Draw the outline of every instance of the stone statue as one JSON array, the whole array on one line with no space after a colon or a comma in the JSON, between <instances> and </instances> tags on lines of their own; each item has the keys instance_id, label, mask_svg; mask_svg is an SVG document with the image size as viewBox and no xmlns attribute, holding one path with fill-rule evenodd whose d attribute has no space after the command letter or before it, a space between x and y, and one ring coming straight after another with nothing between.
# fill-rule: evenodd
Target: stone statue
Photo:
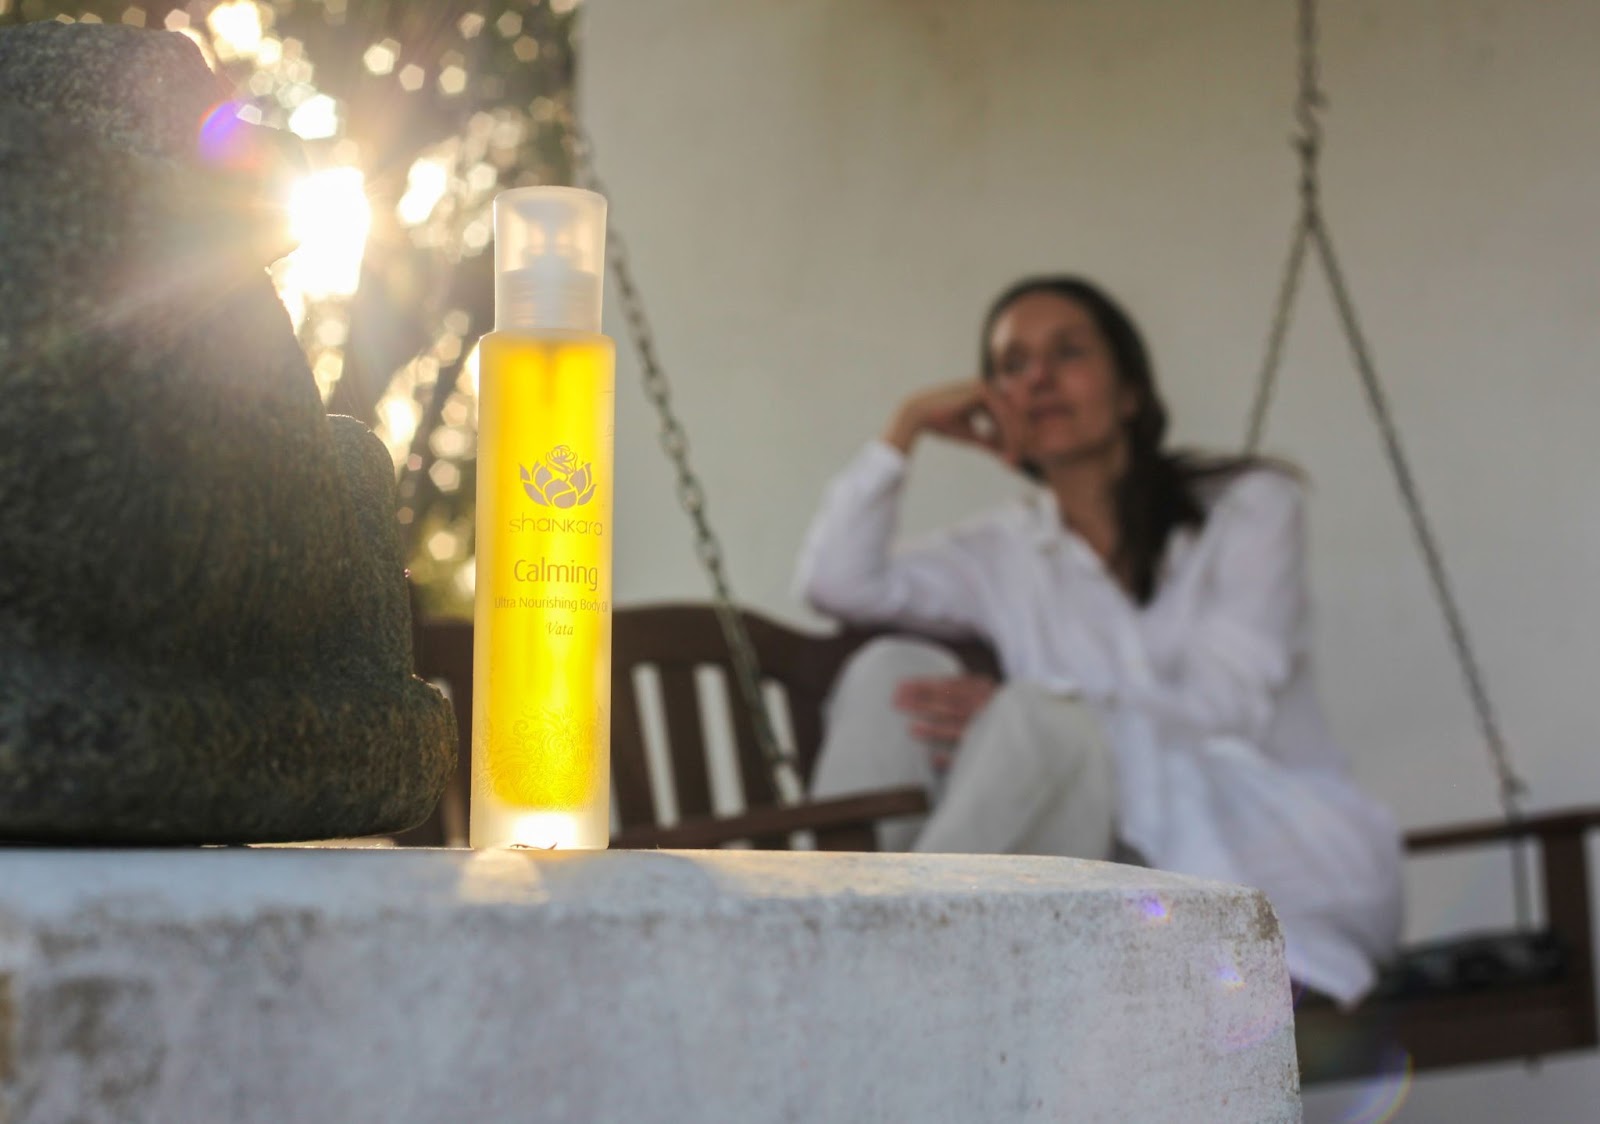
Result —
<instances>
[{"instance_id":1,"label":"stone statue","mask_svg":"<svg viewBox=\"0 0 1600 1124\"><path fill-rule=\"evenodd\" d=\"M410 615L396 527L392 462L380 442L354 419L326 416L309 369L263 267L283 249L237 170L208 163L197 142L203 121L229 93L184 36L118 26L35 23L0 31L0 552L0 840L97 843L218 843L347 837L402 830L429 815L455 762L455 729L448 703L411 673Z\"/></svg>"}]
</instances>

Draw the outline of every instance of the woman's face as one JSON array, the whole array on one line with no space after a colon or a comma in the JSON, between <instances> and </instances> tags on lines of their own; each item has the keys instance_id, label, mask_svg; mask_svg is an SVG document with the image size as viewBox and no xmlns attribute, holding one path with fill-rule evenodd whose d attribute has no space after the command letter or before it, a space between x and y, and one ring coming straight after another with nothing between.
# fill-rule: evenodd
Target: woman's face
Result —
<instances>
[{"instance_id":1,"label":"woman's face","mask_svg":"<svg viewBox=\"0 0 1600 1124\"><path fill-rule=\"evenodd\" d=\"M1087 310L1071 299L1050 292L1033 292L1014 300L996 320L989 342L992 369L991 384L1022 425L1022 455L1043 469L1093 458L1120 456L1125 444L1124 425L1136 407L1134 396L1120 385L1109 345Z\"/></svg>"}]
</instances>

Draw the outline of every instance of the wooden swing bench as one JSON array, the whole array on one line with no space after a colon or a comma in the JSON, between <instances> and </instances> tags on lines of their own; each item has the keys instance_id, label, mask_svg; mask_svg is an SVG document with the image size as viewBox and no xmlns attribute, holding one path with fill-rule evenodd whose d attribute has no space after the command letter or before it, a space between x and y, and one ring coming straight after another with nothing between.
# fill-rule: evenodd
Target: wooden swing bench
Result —
<instances>
[{"instance_id":1,"label":"wooden swing bench","mask_svg":"<svg viewBox=\"0 0 1600 1124\"><path fill-rule=\"evenodd\" d=\"M1424 854L1526 840L1537 852L1546 917L1543 929L1450 940L1406 950L1364 1004L1347 1014L1321 998L1304 1001L1295 1016L1303 1082L1310 1083L1392 1073L1406 1065L1422 1070L1537 1057L1598 1046L1586 833L1600 824L1600 808L1530 815L1517 823L1487 822L1411 832L1405 840L1409 853ZM716 669L732 684L731 659L713 608L698 604L619 609L614 618L612 764L618 829L611 843L618 848L709 848L736 845L785 850L802 834L823 850L873 851L878 820L926 812L926 794L910 788L796 804L782 802L743 708L729 704L723 716L733 735L745 811L721 815L714 810L705 713L697 680L702 668ZM808 779L821 742L823 701L843 662L874 633L809 634L746 611L743 616L769 691L775 685L783 698L801 773ZM434 819L400 840L423 845L464 842L471 734L471 625L464 622L426 622L416 629L418 674L450 687L460 729L462 761ZM672 817L657 802L645 741L638 685L646 668L656 676L676 811ZM969 669L995 673L994 655L981 644L953 646Z\"/></svg>"}]
</instances>

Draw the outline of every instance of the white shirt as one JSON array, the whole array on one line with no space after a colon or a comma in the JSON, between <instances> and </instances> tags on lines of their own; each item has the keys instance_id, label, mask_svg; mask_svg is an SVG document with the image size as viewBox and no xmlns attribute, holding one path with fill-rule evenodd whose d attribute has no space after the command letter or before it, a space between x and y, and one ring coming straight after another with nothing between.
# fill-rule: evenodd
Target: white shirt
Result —
<instances>
[{"instance_id":1,"label":"white shirt","mask_svg":"<svg viewBox=\"0 0 1600 1124\"><path fill-rule=\"evenodd\" d=\"M1219 490L1202 528L1172 533L1151 604L1136 606L1084 540L1062 524L1052 495L1044 490L915 544L893 550L906 459L895 448L875 440L830 485L808 535L797 572L800 592L818 611L854 622L895 624L947 636L977 635L994 646L1007 677L1077 694L1097 706L1117 762L1119 835L1157 867L1265 890L1283 927L1292 977L1346 1004L1361 998L1398 942L1401 916L1400 836L1391 815L1354 786L1346 757L1330 737L1313 685L1301 488L1289 474L1265 469L1244 472Z\"/></svg>"}]
</instances>

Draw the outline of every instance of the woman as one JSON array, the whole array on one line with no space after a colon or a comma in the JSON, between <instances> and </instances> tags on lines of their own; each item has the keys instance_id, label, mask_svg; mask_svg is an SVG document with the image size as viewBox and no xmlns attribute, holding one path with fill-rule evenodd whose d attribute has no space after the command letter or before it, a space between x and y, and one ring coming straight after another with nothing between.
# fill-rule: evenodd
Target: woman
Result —
<instances>
[{"instance_id":1,"label":"woman","mask_svg":"<svg viewBox=\"0 0 1600 1124\"><path fill-rule=\"evenodd\" d=\"M1300 481L1285 467L1249 458L1199 460L1163 450L1166 416L1139 330L1107 295L1081 278L1024 280L999 297L984 323L980 377L915 394L831 485L806 541L799 568L799 588L817 610L859 624L891 624L929 635L982 637L997 650L1007 682L961 674L954 658L936 644L904 638L865 647L840 676L812 789L819 797L910 783L925 784L935 804L927 822L886 824L880 830L884 849L1040 853L1119 859L1264 889L1285 931L1291 976L1346 1004L1360 998L1397 942L1400 919L1400 844L1391 816L1354 787L1346 758L1329 737L1313 686ZM922 435L963 442L1018 467L1040 485L1035 494L916 545L891 550L907 459Z\"/></svg>"}]
</instances>

